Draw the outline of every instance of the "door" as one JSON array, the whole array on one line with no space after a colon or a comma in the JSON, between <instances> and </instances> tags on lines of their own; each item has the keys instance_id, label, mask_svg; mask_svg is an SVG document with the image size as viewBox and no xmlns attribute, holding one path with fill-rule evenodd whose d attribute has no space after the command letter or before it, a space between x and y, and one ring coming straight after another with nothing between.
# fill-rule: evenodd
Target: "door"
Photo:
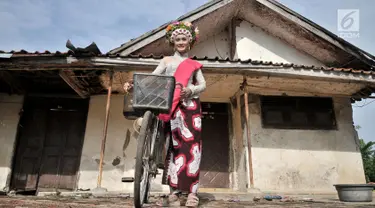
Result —
<instances>
[{"instance_id":1,"label":"door","mask_svg":"<svg viewBox=\"0 0 375 208\"><path fill-rule=\"evenodd\" d=\"M87 100L73 99L49 98L31 98L26 104L28 107L23 116L22 120L29 121L22 124L23 128L20 131L19 144L14 166L12 188L20 190L53 189L74 190L78 171L82 148L87 114L88 104ZM30 155L28 149L32 149L34 154L31 160ZM31 118L30 115L38 115Z\"/></svg>"},{"instance_id":2,"label":"door","mask_svg":"<svg viewBox=\"0 0 375 208\"><path fill-rule=\"evenodd\" d=\"M230 148L229 141L229 121L228 108L227 104L221 103L202 103L202 111L203 115L202 122L202 156L200 178L200 187L205 188L229 188L229 152Z\"/></svg>"},{"instance_id":3,"label":"door","mask_svg":"<svg viewBox=\"0 0 375 208\"><path fill-rule=\"evenodd\" d=\"M23 109L23 113L19 123L18 134L18 143L15 156L13 168L13 173L12 177L11 186L13 190L23 190L25 191L36 190L41 159L43 152L43 144L45 136L46 128L46 112L43 105L38 105L34 100L30 99L26 99L25 102L26 103Z\"/></svg>"}]
</instances>

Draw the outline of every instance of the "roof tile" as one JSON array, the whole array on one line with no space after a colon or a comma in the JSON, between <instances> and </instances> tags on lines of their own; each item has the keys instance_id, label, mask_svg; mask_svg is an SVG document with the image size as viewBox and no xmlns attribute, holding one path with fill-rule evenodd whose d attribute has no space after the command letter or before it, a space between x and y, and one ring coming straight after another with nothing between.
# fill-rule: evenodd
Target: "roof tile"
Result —
<instances>
[{"instance_id":1,"label":"roof tile","mask_svg":"<svg viewBox=\"0 0 375 208\"><path fill-rule=\"evenodd\" d=\"M298 70L304 69L318 71L322 70L323 71L333 71L360 74L360 73L368 75L375 75L375 71L362 70L350 68L342 68L328 67L308 65L295 64L291 63L281 63L277 62L256 60L248 59L238 59L230 60L227 56L225 59L217 56L215 57L206 57L208 56L200 57L194 56L190 58L198 61L202 60L211 61L228 62L233 63L250 64L255 65L276 66L280 66L286 68L292 68ZM105 56L109 57L113 57L134 58L146 58L161 59L166 55L158 55L158 56L151 54L147 55L139 54L134 54L123 56L119 54L114 55L106 54Z\"/></svg>"},{"instance_id":2,"label":"roof tile","mask_svg":"<svg viewBox=\"0 0 375 208\"><path fill-rule=\"evenodd\" d=\"M62 52L59 51L51 52L47 50L46 50L43 52L36 51L32 52L27 51L23 49L22 49L18 51L13 50L11 51L4 51L0 50L0 53L13 54L13 56L66 56L74 54L70 51Z\"/></svg>"},{"instance_id":3,"label":"roof tile","mask_svg":"<svg viewBox=\"0 0 375 208\"><path fill-rule=\"evenodd\" d=\"M217 57L206 57L208 56L200 57L194 56L191 58L198 61L202 60L211 61L225 62L247 64L258 65L273 66L277 66L287 68L292 68L298 70L303 69L307 69L317 71L323 70L324 71L332 71L352 73L358 74L375 75L375 71L362 70L350 68L343 68L325 67L309 65L304 65L289 63L282 63L278 62L266 61L247 59L241 60L243 59L235 59L231 61L229 57L223 58ZM37 56L70 56L70 55L74 56L74 53L71 51L61 52L59 51L51 52L47 50L43 52L36 51L34 52L29 52L23 49L22 50L16 51L5 52L0 50L0 53L9 53L13 54L13 56L17 57L21 57L26 56L24 57ZM138 54L134 54L123 56L119 54L114 54L114 55L107 53L108 54L98 55L100 57L114 57L131 58L154 59L161 59L166 56L162 54L160 55L149 54L149 55Z\"/></svg>"}]
</instances>

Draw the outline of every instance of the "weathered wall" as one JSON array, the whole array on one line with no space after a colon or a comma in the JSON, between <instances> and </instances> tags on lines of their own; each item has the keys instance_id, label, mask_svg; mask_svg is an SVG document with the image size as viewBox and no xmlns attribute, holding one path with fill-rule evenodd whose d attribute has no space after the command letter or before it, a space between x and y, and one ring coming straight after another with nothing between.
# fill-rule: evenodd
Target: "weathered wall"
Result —
<instances>
[{"instance_id":1,"label":"weathered wall","mask_svg":"<svg viewBox=\"0 0 375 208\"><path fill-rule=\"evenodd\" d=\"M262 128L260 113L260 105L258 97L255 97L253 102L249 104L250 117L251 137L253 156L254 186L264 191L305 192L335 192L333 184L342 183L364 183L365 181L361 156L359 149L359 142L353 127L352 118L352 109L349 99L343 98L334 98L334 104L338 130L327 131L321 130L292 130L266 129Z\"/></svg>"},{"instance_id":2,"label":"weathered wall","mask_svg":"<svg viewBox=\"0 0 375 208\"><path fill-rule=\"evenodd\" d=\"M307 65L322 66L322 64L317 60L299 51L286 43L275 37L270 35L259 28L246 21L242 21L238 27L236 27L236 58L239 58L243 60L249 59L267 61L286 63L302 64Z\"/></svg>"},{"instance_id":3,"label":"weathered wall","mask_svg":"<svg viewBox=\"0 0 375 208\"><path fill-rule=\"evenodd\" d=\"M228 31L224 30L220 32L219 33L212 36L205 41L201 42L198 42L192 49L189 53L189 55L193 56L202 57L208 56L206 57L217 57L225 59L226 58L230 56L229 44L228 39L229 41L228 35Z\"/></svg>"},{"instance_id":4,"label":"weathered wall","mask_svg":"<svg viewBox=\"0 0 375 208\"><path fill-rule=\"evenodd\" d=\"M112 95L107 137L103 170L102 183L102 187L106 188L110 191L119 191L131 193L133 190L133 183L121 183L121 177L134 177L134 171L136 148L136 136L133 129L133 121L125 119L122 113L123 107L123 95ZM98 170L102 137L105 118L106 96L91 96L90 103L83 148L79 176L78 189L86 190L95 188L97 183ZM157 178L154 182L153 189L159 191L163 188L166 189L168 187L162 187L160 178Z\"/></svg>"},{"instance_id":5,"label":"weathered wall","mask_svg":"<svg viewBox=\"0 0 375 208\"><path fill-rule=\"evenodd\" d=\"M234 58L238 58L244 60L250 59L255 60L270 61L275 62L300 64L307 65L322 66L324 65L314 58L300 51L279 39L267 33L259 27L255 26L248 22L242 21L236 28L236 52ZM228 30L224 30L209 38L205 41L197 44L190 53L191 56L205 57L203 56L212 57L226 58L230 56L230 42Z\"/></svg>"},{"instance_id":6,"label":"weathered wall","mask_svg":"<svg viewBox=\"0 0 375 208\"><path fill-rule=\"evenodd\" d=\"M12 158L13 156L14 147L16 139L17 128L19 120L19 113L22 108L23 104L23 96L10 96L6 94L0 94L0 145L1 143L0 150L0 191L7 191L7 182L10 178Z\"/></svg>"}]
</instances>

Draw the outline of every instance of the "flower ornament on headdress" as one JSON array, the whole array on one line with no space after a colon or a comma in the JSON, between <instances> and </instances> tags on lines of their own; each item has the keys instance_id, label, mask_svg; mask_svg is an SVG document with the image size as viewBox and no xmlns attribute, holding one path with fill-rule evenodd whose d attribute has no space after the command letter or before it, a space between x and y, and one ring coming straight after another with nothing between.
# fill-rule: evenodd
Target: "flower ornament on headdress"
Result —
<instances>
[{"instance_id":1,"label":"flower ornament on headdress","mask_svg":"<svg viewBox=\"0 0 375 208\"><path fill-rule=\"evenodd\" d=\"M187 36L189 40L191 46L198 40L199 32L198 28L194 26L193 25L192 23L188 22L173 22L173 23L167 26L166 33L166 37L168 42L172 44L174 43L174 38L175 40L176 36L182 34Z\"/></svg>"}]
</instances>

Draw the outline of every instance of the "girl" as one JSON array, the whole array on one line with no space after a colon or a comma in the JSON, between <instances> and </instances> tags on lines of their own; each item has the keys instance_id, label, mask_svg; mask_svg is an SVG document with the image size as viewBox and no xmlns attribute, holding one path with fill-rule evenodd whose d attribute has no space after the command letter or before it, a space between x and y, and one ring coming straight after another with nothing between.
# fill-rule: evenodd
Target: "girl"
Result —
<instances>
[{"instance_id":1,"label":"girl","mask_svg":"<svg viewBox=\"0 0 375 208\"><path fill-rule=\"evenodd\" d=\"M198 29L188 22L174 22L167 27L166 36L167 40L174 48L174 55L163 58L152 74L170 75L175 77L176 81L183 85L182 90L176 87L171 112L170 114L161 115L158 117L167 123L168 131L172 137L172 143L167 156L168 160L165 165L168 175L168 182L171 190L170 194L166 200L161 200L157 205L164 206L180 206L180 197L182 192L188 192L188 197L185 207L197 207L199 203L197 195L199 180L200 165L202 148L201 135L201 107L199 97L202 92L206 89L206 83L201 70L202 65L196 61L192 60L188 58L188 53L196 41L199 32ZM127 82L124 86L125 91L129 91L133 85Z\"/></svg>"}]
</instances>

